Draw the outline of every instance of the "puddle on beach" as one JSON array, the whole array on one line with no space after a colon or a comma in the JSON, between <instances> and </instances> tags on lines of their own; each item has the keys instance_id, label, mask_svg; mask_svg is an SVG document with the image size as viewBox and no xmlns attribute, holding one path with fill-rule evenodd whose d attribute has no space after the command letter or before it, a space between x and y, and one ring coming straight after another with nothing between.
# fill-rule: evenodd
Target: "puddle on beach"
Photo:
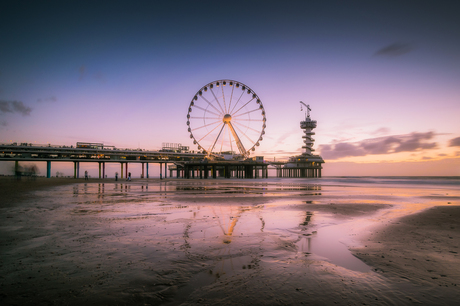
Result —
<instances>
[{"instance_id":1,"label":"puddle on beach","mask_svg":"<svg viewBox=\"0 0 460 306\"><path fill-rule=\"evenodd\" d=\"M284 248L300 256L318 258L354 271L367 272L370 268L353 255L342 241L347 234L343 227L338 229L335 225L336 220L326 213L294 209L300 204L321 204L321 186L317 185L298 186L294 185L282 186L252 186L248 187L236 186L190 186L159 184L155 185L122 183L102 184L80 184L72 186L73 203L75 208L70 212L74 215L96 215L100 218L118 223L125 221L129 227L129 221L145 222L138 227L152 227L151 222L161 224L160 237L168 237L170 242L181 236L185 239L189 249L195 248L194 243L211 242L217 245L213 249L224 243L227 252L231 253L235 250L242 248L241 241L251 239L250 246L266 243L265 239L272 239L275 250ZM232 193L256 195L260 194L284 196L286 191L296 192L302 197L316 196L316 201L296 201L274 200L262 205L237 205L238 199L231 200L231 206L222 200L214 203L189 202L185 199L181 199L181 204L177 203L179 194L183 196L192 191L204 196L208 193L219 195ZM231 274L227 268L215 274ZM162 196L170 195L168 203L164 203ZM62 188L61 194L65 196L67 186ZM251 267L250 263L238 265L242 267ZM181 228L187 231L180 233ZM86 200L80 202L79 197ZM315 191L306 194L305 191ZM147 197L140 197L146 193ZM268 258L274 257L269 254Z\"/></svg>"}]
</instances>

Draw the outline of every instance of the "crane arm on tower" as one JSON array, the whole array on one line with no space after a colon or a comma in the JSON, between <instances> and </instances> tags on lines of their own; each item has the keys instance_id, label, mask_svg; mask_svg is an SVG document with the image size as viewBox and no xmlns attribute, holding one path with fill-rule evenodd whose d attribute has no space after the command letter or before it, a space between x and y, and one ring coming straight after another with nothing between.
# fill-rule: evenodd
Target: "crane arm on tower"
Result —
<instances>
[{"instance_id":1,"label":"crane arm on tower","mask_svg":"<svg viewBox=\"0 0 460 306\"><path fill-rule=\"evenodd\" d=\"M300 101L301 104L301 111L303 111L303 107L302 106L305 106L307 110L306 115L306 117L310 117L310 113L311 109L310 106L305 104L304 102Z\"/></svg>"}]
</instances>

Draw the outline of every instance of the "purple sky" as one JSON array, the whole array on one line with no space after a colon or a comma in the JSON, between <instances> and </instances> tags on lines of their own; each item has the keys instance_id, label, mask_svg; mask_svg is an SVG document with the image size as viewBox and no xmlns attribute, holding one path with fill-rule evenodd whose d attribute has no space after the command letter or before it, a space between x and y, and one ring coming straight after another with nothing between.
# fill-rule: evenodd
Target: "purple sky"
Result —
<instances>
[{"instance_id":1,"label":"purple sky","mask_svg":"<svg viewBox=\"0 0 460 306\"><path fill-rule=\"evenodd\" d=\"M188 106L195 93L204 85L217 79L234 79L249 85L262 100L266 111L267 123L266 134L255 154L280 159L301 153L302 132L298 125L304 116L300 109L299 100L311 105L313 119L317 120L315 147L326 161L324 174L332 175L460 175L460 22L458 1L122 1L2 1L0 5L0 142L22 142L65 145L75 145L76 141L98 142L119 147L160 149L162 142L182 143L196 150L187 133L186 118Z\"/></svg>"}]
</instances>

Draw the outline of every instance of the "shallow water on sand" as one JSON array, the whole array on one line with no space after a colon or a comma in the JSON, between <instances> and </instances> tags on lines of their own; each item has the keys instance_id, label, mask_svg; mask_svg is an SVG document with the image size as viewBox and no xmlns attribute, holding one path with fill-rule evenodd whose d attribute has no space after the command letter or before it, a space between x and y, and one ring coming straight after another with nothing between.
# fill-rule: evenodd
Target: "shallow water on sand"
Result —
<instances>
[{"instance_id":1,"label":"shallow water on sand","mask_svg":"<svg viewBox=\"0 0 460 306\"><path fill-rule=\"evenodd\" d=\"M362 245L362 238L372 227L435 205L460 205L459 180L431 184L411 179L335 179L210 180L142 180L127 182L80 183L38 190L12 208L2 209L1 240L2 299L7 303L28 304L116 304L191 304L198 303L221 304L298 304L302 303L325 304L370 304L378 300L383 303L406 303L409 295L397 288L413 288L410 282L392 284L352 254L348 248Z\"/></svg>"}]
</instances>

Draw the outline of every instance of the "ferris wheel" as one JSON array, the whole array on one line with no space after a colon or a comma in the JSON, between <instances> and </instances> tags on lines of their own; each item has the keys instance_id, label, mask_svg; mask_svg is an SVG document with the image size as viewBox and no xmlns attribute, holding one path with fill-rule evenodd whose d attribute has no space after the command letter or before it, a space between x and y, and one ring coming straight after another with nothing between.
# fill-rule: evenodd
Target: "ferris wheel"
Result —
<instances>
[{"instance_id":1,"label":"ferris wheel","mask_svg":"<svg viewBox=\"0 0 460 306\"><path fill-rule=\"evenodd\" d=\"M209 156L238 155L242 157L248 157L251 151L255 151L255 147L259 145L262 140L265 133L266 122L265 111L261 101L255 92L246 85L240 82L232 80L217 80L205 85L194 95L188 109L187 120L188 131L195 144Z\"/></svg>"}]
</instances>

